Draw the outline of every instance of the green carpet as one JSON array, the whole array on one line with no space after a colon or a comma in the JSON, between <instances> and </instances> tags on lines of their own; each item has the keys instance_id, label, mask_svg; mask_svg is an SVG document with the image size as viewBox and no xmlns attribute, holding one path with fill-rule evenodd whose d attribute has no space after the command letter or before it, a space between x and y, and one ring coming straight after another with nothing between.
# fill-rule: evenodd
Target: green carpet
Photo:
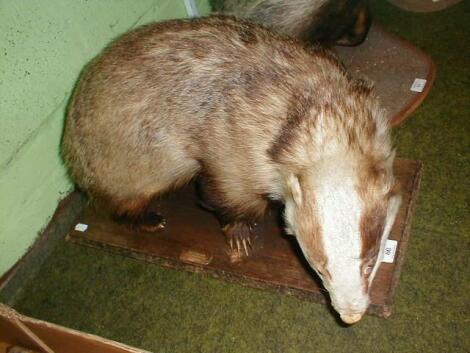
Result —
<instances>
[{"instance_id":1,"label":"green carpet","mask_svg":"<svg viewBox=\"0 0 470 353\"><path fill-rule=\"evenodd\" d=\"M25 283L23 294L14 307L25 314L157 352L454 352L470 352L469 270L470 228L468 213L469 171L469 49L470 1L465 1L445 11L423 14L404 12L382 0L371 3L375 19L383 23L387 29L407 39L431 55L438 69L436 82L430 94L418 110L395 133L399 157L423 160L425 169L412 230L412 235L395 300L394 314L388 320L367 316L355 327L341 327L325 306L282 295L243 287L193 274L179 272L63 242L40 269L37 277L30 283Z\"/></svg>"}]
</instances>

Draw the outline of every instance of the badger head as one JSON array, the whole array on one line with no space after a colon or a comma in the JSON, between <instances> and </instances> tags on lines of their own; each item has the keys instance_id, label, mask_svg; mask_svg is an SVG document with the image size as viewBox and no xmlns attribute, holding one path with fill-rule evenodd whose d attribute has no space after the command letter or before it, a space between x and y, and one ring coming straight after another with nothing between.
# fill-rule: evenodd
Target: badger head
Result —
<instances>
[{"instance_id":1,"label":"badger head","mask_svg":"<svg viewBox=\"0 0 470 353\"><path fill-rule=\"evenodd\" d=\"M332 305L346 323L358 322L369 306L369 290L380 263L384 246L400 205L400 197L392 168L394 157L387 120L376 99L370 96L370 88L361 82L355 82L337 94L330 94L321 104L317 95L310 105L308 98L303 100L304 104L289 121L295 120L295 127L287 127L275 150L283 177L286 230L295 235L307 260L318 274L330 295Z\"/></svg>"}]
</instances>

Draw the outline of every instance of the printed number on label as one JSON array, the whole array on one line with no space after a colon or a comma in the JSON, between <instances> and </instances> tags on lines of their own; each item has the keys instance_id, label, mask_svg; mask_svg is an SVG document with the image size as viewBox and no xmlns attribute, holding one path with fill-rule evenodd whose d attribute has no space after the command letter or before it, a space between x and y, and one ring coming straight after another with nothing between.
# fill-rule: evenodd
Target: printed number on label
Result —
<instances>
[{"instance_id":1,"label":"printed number on label","mask_svg":"<svg viewBox=\"0 0 470 353\"><path fill-rule=\"evenodd\" d=\"M410 89L411 91L416 92L422 92L426 84L427 80L423 79L416 78L413 83Z\"/></svg>"},{"instance_id":2,"label":"printed number on label","mask_svg":"<svg viewBox=\"0 0 470 353\"><path fill-rule=\"evenodd\" d=\"M382 262L389 263L393 263L396 251L397 245L397 241L395 240L387 240L385 245L383 257Z\"/></svg>"}]
</instances>

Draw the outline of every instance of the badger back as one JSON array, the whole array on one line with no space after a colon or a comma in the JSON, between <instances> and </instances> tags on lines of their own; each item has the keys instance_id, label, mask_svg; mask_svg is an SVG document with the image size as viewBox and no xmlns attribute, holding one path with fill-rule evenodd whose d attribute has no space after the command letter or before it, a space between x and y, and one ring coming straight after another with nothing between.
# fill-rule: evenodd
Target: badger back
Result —
<instances>
[{"instance_id":1,"label":"badger back","mask_svg":"<svg viewBox=\"0 0 470 353\"><path fill-rule=\"evenodd\" d=\"M286 117L288 108L296 98L296 92L303 92L313 81L325 83L324 77L345 74L331 53L317 48L305 49L302 43L276 34L250 22L225 16L212 16L207 18L169 21L147 25L126 34L112 43L84 69L70 103L62 144L64 158L74 179L80 187L93 195L116 199L125 199L137 193L149 194L173 184L178 185L188 180L204 165L210 164L221 175L225 166L215 161L230 161L231 168L226 172L245 171L232 177L234 189L245 180L247 184L260 185L259 192L278 192L273 182L274 164L266 153ZM157 179L165 182L155 185Z\"/></svg>"}]
</instances>

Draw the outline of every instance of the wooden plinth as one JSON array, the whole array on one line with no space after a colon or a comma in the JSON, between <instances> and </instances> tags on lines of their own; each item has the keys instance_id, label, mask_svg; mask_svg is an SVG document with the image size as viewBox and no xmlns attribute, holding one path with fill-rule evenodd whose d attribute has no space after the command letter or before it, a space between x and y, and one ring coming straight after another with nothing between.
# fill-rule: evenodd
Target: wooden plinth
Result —
<instances>
[{"instance_id":1,"label":"wooden plinth","mask_svg":"<svg viewBox=\"0 0 470 353\"><path fill-rule=\"evenodd\" d=\"M365 40L361 45L354 47L336 47L335 50L342 61L353 76L366 78L375 83L375 90L380 99L382 104L386 111L392 126L400 124L418 107L428 94L434 82L436 70L435 65L430 57L412 44L387 32L377 24L373 24ZM410 90L415 78L426 79L427 82L422 92L414 92Z\"/></svg>"},{"instance_id":2,"label":"wooden plinth","mask_svg":"<svg viewBox=\"0 0 470 353\"><path fill-rule=\"evenodd\" d=\"M193 187L189 185L160 201L163 213L167 220L166 228L158 233L136 233L123 226L115 223L105 216L97 213L90 207L85 209L78 222L88 225L88 229L83 232L72 230L67 237L71 241L120 253L135 258L157 263L163 266L203 273L249 286L265 289L272 289L322 303L327 302L327 297L317 277L307 264L299 249L294 237L283 234L278 222L279 212L274 208L256 228L255 250L249 258L234 258L229 255L228 246L222 234L218 223L212 214L198 207ZM399 279L400 271L409 237L410 224L421 175L421 162L398 159L394 166L396 175L402 186L403 201L389 238L399 241L394 264L382 263L373 284L371 291L371 305L367 313L387 317L391 314L394 292Z\"/></svg>"}]
</instances>

